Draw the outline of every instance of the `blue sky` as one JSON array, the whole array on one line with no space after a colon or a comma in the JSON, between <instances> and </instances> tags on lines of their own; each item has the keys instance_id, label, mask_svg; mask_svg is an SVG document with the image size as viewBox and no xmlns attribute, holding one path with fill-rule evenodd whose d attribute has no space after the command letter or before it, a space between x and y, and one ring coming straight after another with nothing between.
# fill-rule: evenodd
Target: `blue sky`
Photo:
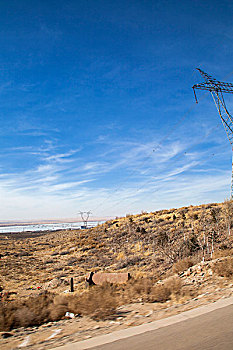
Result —
<instances>
[{"instance_id":1,"label":"blue sky","mask_svg":"<svg viewBox=\"0 0 233 350\"><path fill-rule=\"evenodd\" d=\"M0 147L0 220L39 219L76 217L78 211L92 210L93 216L98 217L120 215L215 201L222 201L230 195L231 159L231 147L210 95L198 90L199 103L196 106L191 86L203 80L194 67L199 67L220 80L233 81L232 57L233 53L233 3L229 1L200 0L184 1L136 1L87 1L61 0L19 1L0 1ZM233 113L233 95L228 95L226 100L229 111Z\"/></svg>"}]
</instances>

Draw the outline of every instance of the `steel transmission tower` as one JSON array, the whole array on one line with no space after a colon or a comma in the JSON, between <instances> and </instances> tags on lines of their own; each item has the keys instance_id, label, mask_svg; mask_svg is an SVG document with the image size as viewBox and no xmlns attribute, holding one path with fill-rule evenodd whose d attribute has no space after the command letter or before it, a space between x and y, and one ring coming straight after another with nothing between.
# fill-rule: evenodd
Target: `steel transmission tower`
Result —
<instances>
[{"instance_id":1,"label":"steel transmission tower","mask_svg":"<svg viewBox=\"0 0 233 350\"><path fill-rule=\"evenodd\" d=\"M233 93L233 84L218 81L211 76L201 70L202 69L196 68L200 73L206 82L202 83L193 85L193 89L196 101L197 103L197 99L195 90L197 89L210 91L214 101L217 109L231 145L233 151L233 119L228 111L224 100L223 93ZM231 190L231 199L233 199L233 153L232 154L232 167Z\"/></svg>"},{"instance_id":2,"label":"steel transmission tower","mask_svg":"<svg viewBox=\"0 0 233 350\"><path fill-rule=\"evenodd\" d=\"M88 220L91 213L91 211L86 212L80 211L79 210L79 214L80 214L83 221L83 228L84 228L86 229L88 225Z\"/></svg>"}]
</instances>

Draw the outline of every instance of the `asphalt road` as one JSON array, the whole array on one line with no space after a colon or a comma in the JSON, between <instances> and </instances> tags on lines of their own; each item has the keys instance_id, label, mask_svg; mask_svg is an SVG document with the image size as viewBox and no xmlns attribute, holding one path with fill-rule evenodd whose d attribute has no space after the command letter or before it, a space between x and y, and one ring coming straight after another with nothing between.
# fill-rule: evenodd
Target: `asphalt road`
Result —
<instances>
[{"instance_id":1,"label":"asphalt road","mask_svg":"<svg viewBox=\"0 0 233 350\"><path fill-rule=\"evenodd\" d=\"M88 339L56 347L56 350L84 350L88 349L95 350L185 350L233 350L233 296L227 298L223 298L217 301L162 319L150 322L137 326L119 330L113 332L108 334L104 334Z\"/></svg>"},{"instance_id":2,"label":"asphalt road","mask_svg":"<svg viewBox=\"0 0 233 350\"><path fill-rule=\"evenodd\" d=\"M145 332L145 333L96 347L92 347L93 350L173 350L233 350L233 305L225 307L194 318L190 319L168 326L153 331Z\"/></svg>"}]
</instances>

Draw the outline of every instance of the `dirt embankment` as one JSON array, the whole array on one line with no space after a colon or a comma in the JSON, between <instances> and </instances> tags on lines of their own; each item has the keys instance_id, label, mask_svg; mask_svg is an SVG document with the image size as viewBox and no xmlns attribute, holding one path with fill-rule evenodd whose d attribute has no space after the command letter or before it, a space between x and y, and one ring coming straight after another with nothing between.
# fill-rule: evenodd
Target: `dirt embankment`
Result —
<instances>
[{"instance_id":1,"label":"dirt embankment","mask_svg":"<svg viewBox=\"0 0 233 350\"><path fill-rule=\"evenodd\" d=\"M36 306L40 311L40 317L44 311L50 311L50 317L57 317L60 311L72 311L81 313L69 314L60 320L47 322L40 325L21 327L31 321L32 314L28 313L31 304L21 306L21 310L16 317L23 322L19 328L1 333L0 345L2 349L15 349L23 344L32 349L50 349L73 341L77 341L98 335L103 334L163 318L215 301L223 297L233 296L232 274L229 276L229 266L232 266L233 257L225 257L198 264L178 273L153 283L149 280L143 279L136 281L132 281L123 287L108 285L93 288L81 297L71 293L58 296L47 296L51 303L45 302ZM127 303L134 298L134 303Z\"/></svg>"},{"instance_id":2,"label":"dirt embankment","mask_svg":"<svg viewBox=\"0 0 233 350\"><path fill-rule=\"evenodd\" d=\"M19 240L14 236L0 236L0 265L1 269L0 284L3 296L0 320L1 329L14 335L1 340L3 348L11 345L11 349L23 342L26 336L32 349L36 341L43 348L49 347L57 339L62 344L68 339L82 339L97 333L138 324L178 312L232 293L233 260L232 255L232 201L221 204L213 204L175 209L118 218L88 230L61 231L34 237L22 236ZM95 286L89 290L85 285L85 278L90 271L129 272L133 278L126 285L120 286L113 285ZM69 293L70 277L74 278L75 293ZM67 312L76 315L73 319L65 320Z\"/></svg>"}]
</instances>

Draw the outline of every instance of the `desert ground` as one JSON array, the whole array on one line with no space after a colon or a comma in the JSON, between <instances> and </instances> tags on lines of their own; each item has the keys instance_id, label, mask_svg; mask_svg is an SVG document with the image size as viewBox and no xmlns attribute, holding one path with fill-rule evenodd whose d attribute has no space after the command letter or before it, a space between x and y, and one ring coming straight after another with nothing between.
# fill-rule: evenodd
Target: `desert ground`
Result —
<instances>
[{"instance_id":1,"label":"desert ground","mask_svg":"<svg viewBox=\"0 0 233 350\"><path fill-rule=\"evenodd\" d=\"M22 346L33 349L48 349L67 342L87 338L97 334L104 333L161 318L231 295L233 290L233 256L232 243L233 211L232 200L222 203L217 203L131 215L109 221L92 229L40 233L0 234L0 265L1 271L0 282L1 292L0 327L1 333L0 346L4 349L12 349ZM92 272L129 272L132 277L126 284L119 285L107 284L89 287L85 279ZM74 280L74 292L70 293L70 280L72 276Z\"/></svg>"}]
</instances>

